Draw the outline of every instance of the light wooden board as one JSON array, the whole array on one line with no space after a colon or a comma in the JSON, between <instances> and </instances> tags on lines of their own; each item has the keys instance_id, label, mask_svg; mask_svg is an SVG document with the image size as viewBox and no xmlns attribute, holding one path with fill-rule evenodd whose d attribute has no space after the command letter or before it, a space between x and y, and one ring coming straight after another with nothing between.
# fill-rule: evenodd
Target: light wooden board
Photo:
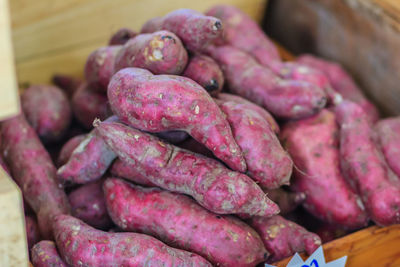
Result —
<instances>
[{"instance_id":1,"label":"light wooden board","mask_svg":"<svg viewBox=\"0 0 400 267\"><path fill-rule=\"evenodd\" d=\"M366 93L379 107L387 115L400 115L400 55L399 51L400 43L400 0L326 0L322 1L308 0L272 0L269 6L266 26L269 33L278 41L294 53L311 52L342 63L354 76Z\"/></svg>"},{"instance_id":2,"label":"light wooden board","mask_svg":"<svg viewBox=\"0 0 400 267\"><path fill-rule=\"evenodd\" d=\"M15 76L15 71L14 62L11 39L10 25L8 7L8 0L0 0L0 65L0 119L13 115L17 113L19 109L19 100L17 92L17 86Z\"/></svg>"},{"instance_id":3,"label":"light wooden board","mask_svg":"<svg viewBox=\"0 0 400 267\"><path fill-rule=\"evenodd\" d=\"M42 83L49 82L51 75L55 72L61 72L77 76L82 74L85 61L89 53L99 47L106 45L108 39L113 32L121 27L130 27L136 30L140 30L141 25L150 18L163 15L177 8L190 8L202 11L218 3L235 5L243 10L255 19L260 20L264 12L266 0L207 0L197 1L175 0L170 1L158 0L116 0L112 1L106 0L43 0L34 2L26 0L10 0L12 17L13 39L15 51L18 79L20 83Z\"/></svg>"}]
</instances>

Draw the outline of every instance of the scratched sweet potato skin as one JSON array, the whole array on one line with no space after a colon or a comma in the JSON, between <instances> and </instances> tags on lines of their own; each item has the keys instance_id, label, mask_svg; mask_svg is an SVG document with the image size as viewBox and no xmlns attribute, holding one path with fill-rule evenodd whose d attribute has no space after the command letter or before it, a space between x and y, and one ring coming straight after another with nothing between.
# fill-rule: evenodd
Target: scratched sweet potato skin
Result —
<instances>
[{"instance_id":1,"label":"scratched sweet potato skin","mask_svg":"<svg viewBox=\"0 0 400 267\"><path fill-rule=\"evenodd\" d=\"M38 243L32 248L31 255L32 262L35 267L70 267L63 260L59 254L56 247L55 243L52 241L44 240Z\"/></svg>"},{"instance_id":2,"label":"scratched sweet potato skin","mask_svg":"<svg viewBox=\"0 0 400 267\"><path fill-rule=\"evenodd\" d=\"M125 231L139 232L151 235L172 246L199 254L217 266L254 266L266 259L267 255L261 239L256 232L243 222L231 216L221 216L210 212L200 206L189 197L155 188L145 188L133 185L120 179L110 178L105 181L104 189L107 200L107 207L114 222ZM208 238L202 238L206 232Z\"/></svg>"},{"instance_id":3,"label":"scratched sweet potato skin","mask_svg":"<svg viewBox=\"0 0 400 267\"><path fill-rule=\"evenodd\" d=\"M1 122L2 146L3 155L10 168L13 177L21 189L25 199L35 212L37 216L40 232L43 238L50 239L52 236L52 222L55 215L62 214L66 214L70 212L68 200L66 195L63 190L56 181L56 169L48 153L42 144L33 128L29 125L22 113L21 114L8 120Z\"/></svg>"},{"instance_id":4,"label":"scratched sweet potato skin","mask_svg":"<svg viewBox=\"0 0 400 267\"><path fill-rule=\"evenodd\" d=\"M327 99L325 92L320 88L310 83L304 81L290 80L283 79L278 76L269 69L259 64L248 54L232 46L209 47L208 52L211 57L218 62L223 72L230 91L235 94L239 95L254 103L263 107L277 117L285 119L297 119L309 116L316 113L325 106Z\"/></svg>"},{"instance_id":5,"label":"scratched sweet potato skin","mask_svg":"<svg viewBox=\"0 0 400 267\"><path fill-rule=\"evenodd\" d=\"M140 34L128 41L121 49L116 57L114 67L114 73L124 68L131 67L135 67L147 69L154 74L181 74L186 66L188 61L188 55L186 50L178 37L170 31L159 31L158 32L145 34Z\"/></svg>"},{"instance_id":6,"label":"scratched sweet potato skin","mask_svg":"<svg viewBox=\"0 0 400 267\"><path fill-rule=\"evenodd\" d=\"M201 52L206 47L222 36L223 29L221 21L215 17L207 16L197 11L189 9L178 9L167 14L163 17L156 17L146 22L142 27L141 32L144 33L154 32L158 30L167 30L176 34L182 41L187 49L193 52Z\"/></svg>"},{"instance_id":7,"label":"scratched sweet potato skin","mask_svg":"<svg viewBox=\"0 0 400 267\"><path fill-rule=\"evenodd\" d=\"M40 234L39 230L38 225L35 218L34 217L29 215L25 215L25 223L26 235L28 243L28 252L33 246L33 245L40 241Z\"/></svg>"},{"instance_id":8,"label":"scratched sweet potato skin","mask_svg":"<svg viewBox=\"0 0 400 267\"><path fill-rule=\"evenodd\" d=\"M196 267L213 266L201 256L189 252L173 248L150 236L136 233L110 233L95 229L84 223L80 220L71 216L61 215L56 217L54 225L56 241L57 247L64 261L71 266L102 266L106 267L117 266L171 266L189 266Z\"/></svg>"},{"instance_id":9,"label":"scratched sweet potato skin","mask_svg":"<svg viewBox=\"0 0 400 267\"><path fill-rule=\"evenodd\" d=\"M152 183L164 189L192 196L199 204L211 211L222 214L260 215L271 216L279 212L277 205L269 200L255 182L245 175L228 169L216 161L181 149L172 145L161 142L158 138L119 123L102 122L97 127L100 135L119 157L139 173L141 179L146 178Z\"/></svg>"},{"instance_id":10,"label":"scratched sweet potato skin","mask_svg":"<svg viewBox=\"0 0 400 267\"><path fill-rule=\"evenodd\" d=\"M155 186L147 177L146 174L139 169L137 169L135 165L128 162L122 161L122 160L118 158L112 163L110 170L111 176L123 178L134 182L138 184L150 187Z\"/></svg>"},{"instance_id":11,"label":"scratched sweet potato skin","mask_svg":"<svg viewBox=\"0 0 400 267\"><path fill-rule=\"evenodd\" d=\"M111 46L112 45L123 45L132 38L139 34L128 28L120 28L111 36L108 44Z\"/></svg>"},{"instance_id":12,"label":"scratched sweet potato skin","mask_svg":"<svg viewBox=\"0 0 400 267\"><path fill-rule=\"evenodd\" d=\"M282 215L286 214L291 212L304 202L306 198L306 195L302 192L293 192L287 191L281 188L277 188L279 189L267 190L266 192L268 197L279 206L281 212L279 213Z\"/></svg>"},{"instance_id":13,"label":"scratched sweet potato skin","mask_svg":"<svg viewBox=\"0 0 400 267\"><path fill-rule=\"evenodd\" d=\"M241 104L234 101L227 101L219 104L220 109L224 112L231 127L235 139L243 153L248 167L247 174L258 183L261 188L266 189L276 189L283 185L288 185L292 173L293 163L289 155L282 147L276 135L270 127L270 123L266 120L259 113L249 109L247 104Z\"/></svg>"},{"instance_id":14,"label":"scratched sweet potato skin","mask_svg":"<svg viewBox=\"0 0 400 267\"><path fill-rule=\"evenodd\" d=\"M293 222L287 220L280 215L276 215L270 218L260 217L254 217L249 222L252 227L258 232L262 239L267 250L271 255L267 262L275 262L290 256L297 252L307 252L310 256L321 244L321 239L314 233L308 231L301 226Z\"/></svg>"},{"instance_id":15,"label":"scratched sweet potato skin","mask_svg":"<svg viewBox=\"0 0 400 267\"><path fill-rule=\"evenodd\" d=\"M74 137L67 141L62 147L58 156L57 161L57 166L61 166L68 162L69 159L71 155L74 150L83 140L86 136L85 134L81 134Z\"/></svg>"},{"instance_id":16,"label":"scratched sweet potato skin","mask_svg":"<svg viewBox=\"0 0 400 267\"><path fill-rule=\"evenodd\" d=\"M30 124L44 142L48 143L57 141L63 137L67 130L70 124L72 116L71 108L67 96L60 88L49 85L35 85L26 89L21 96L21 107L25 114L26 118Z\"/></svg>"},{"instance_id":17,"label":"scratched sweet potato skin","mask_svg":"<svg viewBox=\"0 0 400 267\"><path fill-rule=\"evenodd\" d=\"M371 218L377 224L383 226L400 223L400 180L398 176L394 174L385 161L384 156L373 139L373 130L371 122L367 114L363 108L357 104L348 100L345 100L335 108L337 120L341 127L340 136L340 161L341 169L344 175L360 195Z\"/></svg>"},{"instance_id":18,"label":"scratched sweet potato skin","mask_svg":"<svg viewBox=\"0 0 400 267\"><path fill-rule=\"evenodd\" d=\"M323 109L320 113L309 118L297 121L290 122L283 126L281 137L286 148L291 156L296 167L294 170L295 175L292 181L292 188L297 192L302 192L306 194L306 199L303 205L308 212L325 222L337 224L352 229L360 228L366 225L368 218L360 197L354 192L341 173L339 163L340 159L339 152L339 129L336 123L334 113Z\"/></svg>"},{"instance_id":19,"label":"scratched sweet potato skin","mask_svg":"<svg viewBox=\"0 0 400 267\"><path fill-rule=\"evenodd\" d=\"M188 78L171 75L153 75L147 70L135 68L126 68L116 73L111 80L108 91L108 97L111 108L122 122L138 129L150 132L159 132L169 130L183 130L210 149L215 155L233 169L244 172L247 168L240 149L234 139L229 125L220 109L207 92L200 86Z\"/></svg>"}]
</instances>

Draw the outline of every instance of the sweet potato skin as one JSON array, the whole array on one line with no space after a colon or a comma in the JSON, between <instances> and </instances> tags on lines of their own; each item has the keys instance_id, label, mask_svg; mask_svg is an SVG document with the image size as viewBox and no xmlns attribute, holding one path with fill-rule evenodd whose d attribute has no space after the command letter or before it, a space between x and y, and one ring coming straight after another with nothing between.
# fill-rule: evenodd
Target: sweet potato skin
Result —
<instances>
[{"instance_id":1,"label":"sweet potato skin","mask_svg":"<svg viewBox=\"0 0 400 267\"><path fill-rule=\"evenodd\" d=\"M120 177L134 182L138 184L150 187L156 186L156 185L152 183L142 171L136 169L134 165L133 165L128 162L122 161L121 159L117 158L113 163L110 169L110 172L112 176L116 177Z\"/></svg>"},{"instance_id":2,"label":"sweet potato skin","mask_svg":"<svg viewBox=\"0 0 400 267\"><path fill-rule=\"evenodd\" d=\"M398 176L400 176L400 164L398 160L400 157L400 139L399 135L400 131L400 117L395 117L391 118L384 119L379 121L375 124L374 129L377 141L385 157L386 161L390 167L396 174Z\"/></svg>"},{"instance_id":3,"label":"sweet potato skin","mask_svg":"<svg viewBox=\"0 0 400 267\"><path fill-rule=\"evenodd\" d=\"M3 154L10 169L13 177L21 189L24 197L28 203L36 213L40 230L42 237L48 239L52 237L52 222L55 215L62 214L66 214L70 212L67 196L56 182L56 170L47 151L45 150L33 128L28 123L22 114L1 123L2 142Z\"/></svg>"},{"instance_id":4,"label":"sweet potato skin","mask_svg":"<svg viewBox=\"0 0 400 267\"><path fill-rule=\"evenodd\" d=\"M140 34L134 38L129 40L121 49L116 58L114 68L114 72L129 67L135 67L147 69L154 74L181 74L186 66L188 61L188 55L186 50L178 37L170 31L159 31L158 32L146 34Z\"/></svg>"},{"instance_id":5,"label":"sweet potato skin","mask_svg":"<svg viewBox=\"0 0 400 267\"><path fill-rule=\"evenodd\" d=\"M182 75L191 79L196 82L204 88L208 92L213 96L217 96L219 92L221 92L224 82L224 77L222 71L216 62L211 58L204 55L198 54L191 57L187 66L185 70Z\"/></svg>"},{"instance_id":6,"label":"sweet potato skin","mask_svg":"<svg viewBox=\"0 0 400 267\"><path fill-rule=\"evenodd\" d=\"M49 85L34 85L24 91L21 97L21 106L26 116L26 118L42 140L47 143L56 141L63 137L70 124L72 116L71 108L67 96L60 88Z\"/></svg>"},{"instance_id":7,"label":"sweet potato skin","mask_svg":"<svg viewBox=\"0 0 400 267\"><path fill-rule=\"evenodd\" d=\"M236 141L243 152L246 163L248 167L247 174L258 183L261 188L266 189L276 189L283 185L288 185L292 173L293 163L288 154L282 147L276 135L271 128L269 122L262 117L259 113L255 112L245 104L241 104L233 101L227 101L219 104L220 109L225 113L228 121L232 129L233 135Z\"/></svg>"},{"instance_id":8,"label":"sweet potato skin","mask_svg":"<svg viewBox=\"0 0 400 267\"><path fill-rule=\"evenodd\" d=\"M80 143L73 151L67 162L57 170L57 175L60 181L66 183L83 184L95 181L101 178L117 155L113 152L99 135L97 130L93 129ZM105 121L116 121L118 120L114 115Z\"/></svg>"},{"instance_id":9,"label":"sweet potato skin","mask_svg":"<svg viewBox=\"0 0 400 267\"><path fill-rule=\"evenodd\" d=\"M310 256L321 244L321 240L316 234L309 232L301 226L293 222L287 220L281 216L277 215L269 218L261 217L255 217L250 220L250 224L260 235L268 252L270 252L271 256L268 260L268 262L274 262L285 258L291 256L296 252L307 252Z\"/></svg>"},{"instance_id":10,"label":"sweet potato skin","mask_svg":"<svg viewBox=\"0 0 400 267\"><path fill-rule=\"evenodd\" d=\"M339 134L334 113L323 109L320 113L312 117L298 121L290 122L283 126L281 137L286 148L291 156L295 166L295 177L292 181L294 191L298 192L302 192L306 194L306 199L303 205L308 212L325 222L337 224L348 228L355 229L366 225L368 219L365 209L359 196L354 192L340 172L339 161L339 149L338 138Z\"/></svg>"},{"instance_id":11,"label":"sweet potato skin","mask_svg":"<svg viewBox=\"0 0 400 267\"><path fill-rule=\"evenodd\" d=\"M80 134L82 135L78 135L72 138L65 143L61 149L57 159L57 166L61 166L67 163L71 155L74 150L83 140L86 136L85 134Z\"/></svg>"},{"instance_id":12,"label":"sweet potato skin","mask_svg":"<svg viewBox=\"0 0 400 267\"><path fill-rule=\"evenodd\" d=\"M117 266L125 266L129 267L144 266L180 266L178 267L190 266L194 267L201 266L213 266L203 258L193 253L187 252L182 250L171 248L155 238L143 234L131 233L109 233L97 230L87 225L78 219L71 216L61 215L56 218L55 223L56 243L63 260L68 264L72 266L102 266L106 267Z\"/></svg>"},{"instance_id":13,"label":"sweet potato skin","mask_svg":"<svg viewBox=\"0 0 400 267\"><path fill-rule=\"evenodd\" d=\"M100 180L93 183L85 184L71 192L68 196L69 201L71 206L72 215L77 218L83 221L89 225L98 229L106 230L112 226L112 222L107 212L106 203L102 188L103 184L103 180Z\"/></svg>"},{"instance_id":14,"label":"sweet potato skin","mask_svg":"<svg viewBox=\"0 0 400 267\"><path fill-rule=\"evenodd\" d=\"M34 245L36 246L32 248L31 256L33 265L36 267L70 267L63 260L60 256L58 252L55 243L52 241L44 240Z\"/></svg>"},{"instance_id":15,"label":"sweet potato skin","mask_svg":"<svg viewBox=\"0 0 400 267\"><path fill-rule=\"evenodd\" d=\"M186 196L165 191L155 188L145 188L130 184L120 179L111 178L106 180L104 184L104 190L107 200L107 207L114 222L125 231L139 232L151 235L172 246L199 254L215 265L220 266L254 266L267 258L266 251L260 238L256 232L243 222L233 217L216 215L199 206L196 202ZM205 232L209 232L208 239L203 238Z\"/></svg>"},{"instance_id":16,"label":"sweet potato skin","mask_svg":"<svg viewBox=\"0 0 400 267\"><path fill-rule=\"evenodd\" d=\"M29 215L25 215L25 223L26 233L28 244L28 250L30 251L34 244L36 244L40 239L40 234L39 230L38 225L35 218L34 217Z\"/></svg>"},{"instance_id":17,"label":"sweet potato skin","mask_svg":"<svg viewBox=\"0 0 400 267\"><path fill-rule=\"evenodd\" d=\"M141 130L152 132L159 132L169 130L183 130L212 151L214 155L226 163L232 169L244 172L247 168L241 151L234 139L229 124L215 102L203 88L188 78L170 75L153 75L147 70L135 68L126 68L116 73L109 84L108 97L111 108L122 122Z\"/></svg>"},{"instance_id":18,"label":"sweet potato skin","mask_svg":"<svg viewBox=\"0 0 400 267\"><path fill-rule=\"evenodd\" d=\"M141 30L142 33L147 33L159 30L167 30L176 34L182 41L187 49L196 52L200 52L207 46L213 42L222 35L223 29L221 21L215 17L207 16L197 11L189 9L179 9L171 12L162 17L156 17L146 22L143 26Z\"/></svg>"},{"instance_id":19,"label":"sweet potato skin","mask_svg":"<svg viewBox=\"0 0 400 267\"><path fill-rule=\"evenodd\" d=\"M86 62L84 72L86 81L91 88L98 90L102 92L106 92L108 84L111 78L114 73L114 66L117 54L122 49L121 45L102 47L92 52L89 56Z\"/></svg>"},{"instance_id":20,"label":"sweet potato skin","mask_svg":"<svg viewBox=\"0 0 400 267\"><path fill-rule=\"evenodd\" d=\"M325 92L320 88L308 82L282 79L267 68L260 65L248 54L238 49L231 46L221 46L219 47L209 47L208 52L213 59L217 61L223 71L227 83L231 92L239 95L265 108L275 116L286 119L299 119L316 113L325 106L327 98Z\"/></svg>"},{"instance_id":21,"label":"sweet potato skin","mask_svg":"<svg viewBox=\"0 0 400 267\"><path fill-rule=\"evenodd\" d=\"M202 206L216 213L225 214L261 215L270 216L279 212L277 205L269 200L258 186L247 176L237 172L231 171L218 162L162 142L155 137L119 123L102 122L97 127L98 131L107 144L111 147L121 160L135 168L141 179L145 177L154 184L160 187L171 191L190 195Z\"/></svg>"},{"instance_id":22,"label":"sweet potato skin","mask_svg":"<svg viewBox=\"0 0 400 267\"><path fill-rule=\"evenodd\" d=\"M78 122L87 129L93 128L92 124L95 118L103 120L110 116L112 112L110 110L108 104L107 95L100 92L97 92L86 83L83 83L77 90L74 94L72 100L71 104L74 115Z\"/></svg>"},{"instance_id":23,"label":"sweet potato skin","mask_svg":"<svg viewBox=\"0 0 400 267\"><path fill-rule=\"evenodd\" d=\"M400 182L399 177L392 172L385 161L382 153L378 148L373 139L373 132L372 125L367 114L362 107L351 101L345 100L335 108L338 122L341 126L340 139L340 153L341 159L340 163L343 174L358 192L360 195L372 220L377 224L382 226L399 223L400 221Z\"/></svg>"},{"instance_id":24,"label":"sweet potato skin","mask_svg":"<svg viewBox=\"0 0 400 267\"><path fill-rule=\"evenodd\" d=\"M121 28L118 30L111 36L108 44L111 46L112 45L123 45L132 38L139 34L128 28Z\"/></svg>"},{"instance_id":25,"label":"sweet potato skin","mask_svg":"<svg viewBox=\"0 0 400 267\"><path fill-rule=\"evenodd\" d=\"M52 78L52 83L63 90L67 95L69 99L72 98L73 94L74 94L81 84L82 82L81 80L71 76L62 74L54 74Z\"/></svg>"},{"instance_id":26,"label":"sweet potato skin","mask_svg":"<svg viewBox=\"0 0 400 267\"><path fill-rule=\"evenodd\" d=\"M268 197L279 206L281 212L279 213L282 215L289 213L295 209L305 201L306 197L305 193L299 192L290 192L280 188L277 189L269 190L266 191Z\"/></svg>"},{"instance_id":27,"label":"sweet potato skin","mask_svg":"<svg viewBox=\"0 0 400 267\"><path fill-rule=\"evenodd\" d=\"M209 158L216 159L212 152L206 147L205 146L194 139L192 138L190 138L186 140L178 145L181 148L188 150L197 154L200 154Z\"/></svg>"}]
</instances>

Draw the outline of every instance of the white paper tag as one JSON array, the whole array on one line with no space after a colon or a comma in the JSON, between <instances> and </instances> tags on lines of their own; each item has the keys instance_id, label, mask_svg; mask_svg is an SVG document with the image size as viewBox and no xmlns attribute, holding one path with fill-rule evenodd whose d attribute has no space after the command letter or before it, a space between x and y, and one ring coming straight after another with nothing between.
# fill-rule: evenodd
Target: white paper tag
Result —
<instances>
[{"instance_id":1,"label":"white paper tag","mask_svg":"<svg viewBox=\"0 0 400 267\"><path fill-rule=\"evenodd\" d=\"M304 262L297 252L292 258L288 264L287 263L286 267L345 267L346 262L347 260L347 256L344 256L336 260L326 263L324 255L322 246L321 246L305 261ZM275 267L275 266L267 264L265 264L265 267Z\"/></svg>"}]
</instances>

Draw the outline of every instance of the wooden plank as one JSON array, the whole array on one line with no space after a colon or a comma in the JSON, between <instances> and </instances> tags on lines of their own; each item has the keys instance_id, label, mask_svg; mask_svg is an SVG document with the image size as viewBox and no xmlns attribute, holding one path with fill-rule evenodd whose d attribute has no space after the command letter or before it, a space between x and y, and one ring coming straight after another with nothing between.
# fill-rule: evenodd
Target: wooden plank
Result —
<instances>
[{"instance_id":1,"label":"wooden plank","mask_svg":"<svg viewBox=\"0 0 400 267\"><path fill-rule=\"evenodd\" d=\"M94 49L105 45L112 32L121 27L130 27L136 30L140 30L141 25L150 18L163 15L177 8L191 8L202 11L218 3L235 5L243 10L255 19L260 20L264 12L266 0L211 0L195 1L175 0L171 1L155 0L116 0L112 1L104 0L71 0L67 1L57 0L43 0L33 3L27 0L12 0L10 5L12 17L13 39L15 51L18 79L20 83L40 83L47 82L56 69L69 74L81 73L86 57Z\"/></svg>"},{"instance_id":2,"label":"wooden plank","mask_svg":"<svg viewBox=\"0 0 400 267\"><path fill-rule=\"evenodd\" d=\"M0 170L0 244L0 266L15 267L24 266L28 266L28 251L26 241L25 225L23 209L22 196L19 189L1 167Z\"/></svg>"},{"instance_id":3,"label":"wooden plank","mask_svg":"<svg viewBox=\"0 0 400 267\"><path fill-rule=\"evenodd\" d=\"M19 110L19 100L17 92L17 87L15 75L15 71L11 38L9 15L8 2L7 0L0 0L0 63L1 61L0 74L0 119L16 114Z\"/></svg>"},{"instance_id":4,"label":"wooden plank","mask_svg":"<svg viewBox=\"0 0 400 267\"><path fill-rule=\"evenodd\" d=\"M394 0L325 0L321 1L307 0L272 0L269 5L266 23L267 32L275 39L294 53L310 52L342 63L354 76L366 93L379 107L387 115L400 114L400 92L399 88L400 74L400 55L398 51L400 44L400 1Z\"/></svg>"},{"instance_id":5,"label":"wooden plank","mask_svg":"<svg viewBox=\"0 0 400 267\"><path fill-rule=\"evenodd\" d=\"M383 228L375 226L364 229L339 239L330 242L323 245L325 258L327 262L337 259L343 256L348 255L346 267L357 267L361 266L365 267L388 266L400 266L400 254L399 250L400 236L400 225L394 225ZM286 266L290 259L289 258L274 264L275 266L282 267ZM303 260L308 257L302 254Z\"/></svg>"}]
</instances>

